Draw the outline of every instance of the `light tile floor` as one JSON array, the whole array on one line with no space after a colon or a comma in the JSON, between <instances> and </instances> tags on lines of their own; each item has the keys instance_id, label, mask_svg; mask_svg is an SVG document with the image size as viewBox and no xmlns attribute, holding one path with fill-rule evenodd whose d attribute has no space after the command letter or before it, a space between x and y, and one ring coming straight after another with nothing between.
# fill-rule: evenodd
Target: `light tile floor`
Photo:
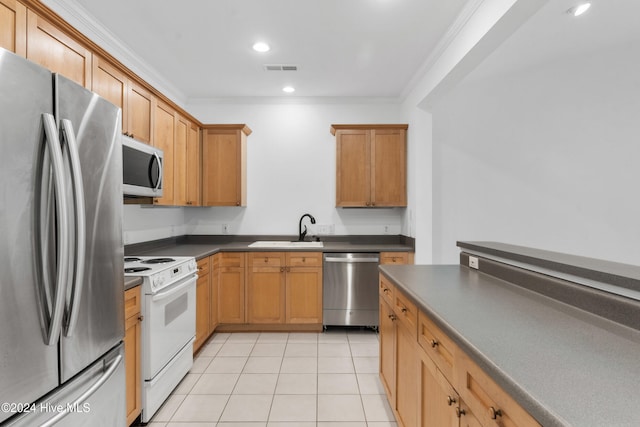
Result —
<instances>
[{"instance_id":1,"label":"light tile floor","mask_svg":"<svg viewBox=\"0 0 640 427\"><path fill-rule=\"evenodd\" d=\"M194 360L194 366L147 426L153 427L397 427L378 376L379 352L378 334L367 330L330 329L323 333L252 333L214 334Z\"/></svg>"}]
</instances>

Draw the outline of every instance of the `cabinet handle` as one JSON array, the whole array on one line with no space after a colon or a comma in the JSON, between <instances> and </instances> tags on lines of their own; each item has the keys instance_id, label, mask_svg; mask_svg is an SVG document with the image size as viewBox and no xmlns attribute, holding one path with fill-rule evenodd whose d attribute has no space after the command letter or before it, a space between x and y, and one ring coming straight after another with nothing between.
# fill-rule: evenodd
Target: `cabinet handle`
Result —
<instances>
[{"instance_id":1,"label":"cabinet handle","mask_svg":"<svg viewBox=\"0 0 640 427\"><path fill-rule=\"evenodd\" d=\"M466 412L465 410L460 408L461 407L456 407L456 415L459 419L460 418L467 413Z\"/></svg>"},{"instance_id":2,"label":"cabinet handle","mask_svg":"<svg viewBox=\"0 0 640 427\"><path fill-rule=\"evenodd\" d=\"M448 406L452 406L457 401L456 398L449 395L448 397L447 395L447 402Z\"/></svg>"},{"instance_id":3,"label":"cabinet handle","mask_svg":"<svg viewBox=\"0 0 640 427\"><path fill-rule=\"evenodd\" d=\"M490 410L489 408L491 419L496 420L497 418L502 416L502 411L499 409L495 409L494 407L490 407Z\"/></svg>"},{"instance_id":4,"label":"cabinet handle","mask_svg":"<svg viewBox=\"0 0 640 427\"><path fill-rule=\"evenodd\" d=\"M439 344L440 343L436 340L432 340L431 339L430 344L432 348L436 348Z\"/></svg>"},{"instance_id":5,"label":"cabinet handle","mask_svg":"<svg viewBox=\"0 0 640 427\"><path fill-rule=\"evenodd\" d=\"M389 316L388 314L388 318L392 321L394 321L398 318L393 314L390 314Z\"/></svg>"}]
</instances>

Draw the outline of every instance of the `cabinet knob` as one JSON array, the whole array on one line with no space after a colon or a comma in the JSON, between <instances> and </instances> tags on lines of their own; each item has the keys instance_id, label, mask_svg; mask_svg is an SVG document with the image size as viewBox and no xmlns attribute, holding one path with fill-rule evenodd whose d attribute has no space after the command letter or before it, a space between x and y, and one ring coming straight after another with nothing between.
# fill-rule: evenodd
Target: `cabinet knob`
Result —
<instances>
[{"instance_id":1,"label":"cabinet knob","mask_svg":"<svg viewBox=\"0 0 640 427\"><path fill-rule=\"evenodd\" d=\"M139 315L138 318L139 321L143 321L144 317L143 315Z\"/></svg>"},{"instance_id":2,"label":"cabinet knob","mask_svg":"<svg viewBox=\"0 0 640 427\"><path fill-rule=\"evenodd\" d=\"M502 411L499 409L495 409L494 407L490 407L489 412L490 410L490 415L493 420L497 419L497 418L502 416Z\"/></svg>"},{"instance_id":3,"label":"cabinet knob","mask_svg":"<svg viewBox=\"0 0 640 427\"><path fill-rule=\"evenodd\" d=\"M439 344L440 343L436 340L432 340L431 339L430 344L432 348L436 348Z\"/></svg>"},{"instance_id":4,"label":"cabinet knob","mask_svg":"<svg viewBox=\"0 0 640 427\"><path fill-rule=\"evenodd\" d=\"M406 307L402 307L404 308L401 308L401 312L403 313L407 313L408 309Z\"/></svg>"},{"instance_id":5,"label":"cabinet knob","mask_svg":"<svg viewBox=\"0 0 640 427\"><path fill-rule=\"evenodd\" d=\"M389 292L389 289L388 288L384 288L383 291L385 294Z\"/></svg>"},{"instance_id":6,"label":"cabinet knob","mask_svg":"<svg viewBox=\"0 0 640 427\"><path fill-rule=\"evenodd\" d=\"M457 401L456 398L449 395L448 397L447 395L447 402L448 406L452 406Z\"/></svg>"},{"instance_id":7,"label":"cabinet knob","mask_svg":"<svg viewBox=\"0 0 640 427\"><path fill-rule=\"evenodd\" d=\"M306 258L304 256L302 259L302 262L306 262Z\"/></svg>"},{"instance_id":8,"label":"cabinet knob","mask_svg":"<svg viewBox=\"0 0 640 427\"><path fill-rule=\"evenodd\" d=\"M284 272L285 270L284 266L283 268L282 266L280 269L280 272Z\"/></svg>"},{"instance_id":9,"label":"cabinet knob","mask_svg":"<svg viewBox=\"0 0 640 427\"><path fill-rule=\"evenodd\" d=\"M460 408L461 407L456 407L456 415L459 419L460 418L467 413L466 412L465 410Z\"/></svg>"},{"instance_id":10,"label":"cabinet knob","mask_svg":"<svg viewBox=\"0 0 640 427\"><path fill-rule=\"evenodd\" d=\"M396 258L394 257L392 257L392 262L395 263L396 263Z\"/></svg>"},{"instance_id":11,"label":"cabinet knob","mask_svg":"<svg viewBox=\"0 0 640 427\"><path fill-rule=\"evenodd\" d=\"M236 206L240 206L240 201L237 201L236 204Z\"/></svg>"},{"instance_id":12,"label":"cabinet knob","mask_svg":"<svg viewBox=\"0 0 640 427\"><path fill-rule=\"evenodd\" d=\"M268 258L264 258L264 263L267 263L268 262Z\"/></svg>"},{"instance_id":13,"label":"cabinet knob","mask_svg":"<svg viewBox=\"0 0 640 427\"><path fill-rule=\"evenodd\" d=\"M388 314L388 318L392 321L394 321L398 318L393 314L390 314L389 316Z\"/></svg>"}]
</instances>

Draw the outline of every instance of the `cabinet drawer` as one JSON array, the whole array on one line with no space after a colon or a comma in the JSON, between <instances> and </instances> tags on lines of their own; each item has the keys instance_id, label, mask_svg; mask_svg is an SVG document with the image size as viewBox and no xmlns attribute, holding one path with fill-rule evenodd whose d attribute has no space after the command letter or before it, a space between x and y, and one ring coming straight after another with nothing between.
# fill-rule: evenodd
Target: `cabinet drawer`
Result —
<instances>
[{"instance_id":1,"label":"cabinet drawer","mask_svg":"<svg viewBox=\"0 0 640 427\"><path fill-rule=\"evenodd\" d=\"M209 273L210 268L210 264L209 257L207 257L197 261L198 273L199 277L202 277Z\"/></svg>"},{"instance_id":2,"label":"cabinet drawer","mask_svg":"<svg viewBox=\"0 0 640 427\"><path fill-rule=\"evenodd\" d=\"M220 261L220 267L244 267L245 263L245 254L247 253L241 252L227 252L221 254Z\"/></svg>"},{"instance_id":3,"label":"cabinet drawer","mask_svg":"<svg viewBox=\"0 0 640 427\"><path fill-rule=\"evenodd\" d=\"M420 345L434 362L443 374L451 381L453 377L455 354L459 351L456 345L420 310L418 318L418 341Z\"/></svg>"},{"instance_id":4,"label":"cabinet drawer","mask_svg":"<svg viewBox=\"0 0 640 427\"><path fill-rule=\"evenodd\" d=\"M395 288L394 293L394 300L393 309L399 320L401 325L403 325L411 331L415 339L417 328L417 322L418 314L416 305L411 302L402 292Z\"/></svg>"},{"instance_id":5,"label":"cabinet drawer","mask_svg":"<svg viewBox=\"0 0 640 427\"><path fill-rule=\"evenodd\" d=\"M472 361L465 355L458 359L461 368L458 387L462 399L466 402L482 425L486 427L541 427L537 422Z\"/></svg>"},{"instance_id":6,"label":"cabinet drawer","mask_svg":"<svg viewBox=\"0 0 640 427\"><path fill-rule=\"evenodd\" d=\"M316 252L287 252L286 255L286 265L292 267L322 267L322 253Z\"/></svg>"},{"instance_id":7,"label":"cabinet drawer","mask_svg":"<svg viewBox=\"0 0 640 427\"><path fill-rule=\"evenodd\" d=\"M380 252L380 264L408 264L409 257L407 252Z\"/></svg>"},{"instance_id":8,"label":"cabinet drawer","mask_svg":"<svg viewBox=\"0 0 640 427\"><path fill-rule=\"evenodd\" d=\"M394 297L395 287L391 283L384 275L380 274L379 287L379 293L381 297L388 303L391 308L394 303Z\"/></svg>"},{"instance_id":9,"label":"cabinet drawer","mask_svg":"<svg viewBox=\"0 0 640 427\"><path fill-rule=\"evenodd\" d=\"M280 252L255 252L248 254L248 265L253 268L258 267L284 267L285 263L285 258L284 253Z\"/></svg>"},{"instance_id":10,"label":"cabinet drawer","mask_svg":"<svg viewBox=\"0 0 640 427\"><path fill-rule=\"evenodd\" d=\"M124 304L125 320L126 320L133 316L137 316L141 310L141 286L137 286L137 287L126 290L124 296Z\"/></svg>"}]
</instances>

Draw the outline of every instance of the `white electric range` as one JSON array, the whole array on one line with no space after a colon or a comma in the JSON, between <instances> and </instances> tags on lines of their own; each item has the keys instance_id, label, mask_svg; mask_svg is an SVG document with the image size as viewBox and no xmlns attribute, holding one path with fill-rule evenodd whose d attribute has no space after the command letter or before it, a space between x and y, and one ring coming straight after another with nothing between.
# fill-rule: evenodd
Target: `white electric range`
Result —
<instances>
[{"instance_id":1,"label":"white electric range","mask_svg":"<svg viewBox=\"0 0 640 427\"><path fill-rule=\"evenodd\" d=\"M143 277L142 290L142 372L143 376L142 399L142 422L147 423L170 394L191 368L193 363L193 343L195 339L195 325L197 265L193 257L126 256L124 276L139 276Z\"/></svg>"}]
</instances>

